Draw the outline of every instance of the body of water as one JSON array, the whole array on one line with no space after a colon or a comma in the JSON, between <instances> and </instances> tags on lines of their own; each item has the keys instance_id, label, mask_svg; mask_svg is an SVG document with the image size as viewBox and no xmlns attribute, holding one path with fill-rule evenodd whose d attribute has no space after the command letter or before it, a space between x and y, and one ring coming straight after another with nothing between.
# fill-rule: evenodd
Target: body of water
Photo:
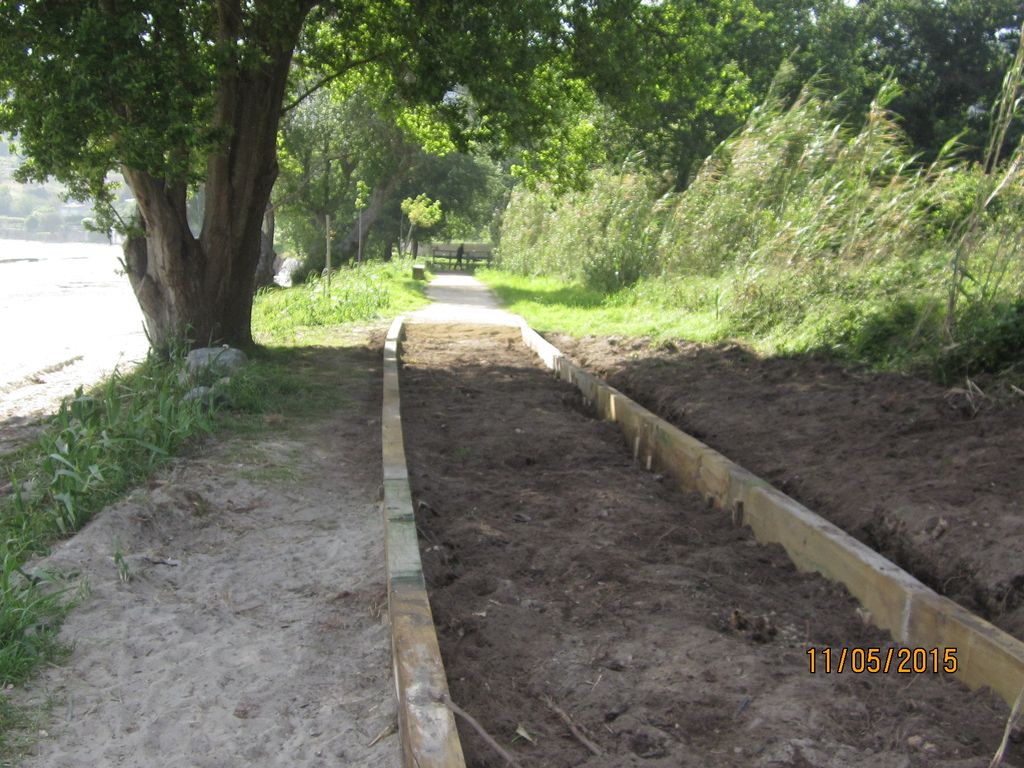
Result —
<instances>
[{"instance_id":1,"label":"body of water","mask_svg":"<svg viewBox=\"0 0 1024 768\"><path fill-rule=\"evenodd\" d=\"M51 243L0 239L0 393L8 400L19 386L38 382L41 373L73 366L88 378L144 357L148 345L144 334L142 315L127 278L121 271L119 246L81 243Z\"/></svg>"}]
</instances>

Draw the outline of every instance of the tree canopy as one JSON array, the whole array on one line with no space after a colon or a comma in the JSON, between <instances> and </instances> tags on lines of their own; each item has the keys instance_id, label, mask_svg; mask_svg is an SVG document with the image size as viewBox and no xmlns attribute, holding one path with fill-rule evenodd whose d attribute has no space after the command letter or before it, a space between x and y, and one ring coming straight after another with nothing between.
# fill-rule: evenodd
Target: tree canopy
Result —
<instances>
[{"instance_id":1,"label":"tree canopy","mask_svg":"<svg viewBox=\"0 0 1024 768\"><path fill-rule=\"evenodd\" d=\"M88 0L80 3L0 1L0 31L6 43L0 51L0 131L18 135L18 149L29 158L20 173L24 179L58 178L79 196L108 200L106 173L119 168L135 195L141 219L120 225L132 235L126 248L126 264L156 346L164 347L177 336L248 343L252 292L263 215L277 174L277 130L281 115L344 74L372 65L388 75L397 95L407 103L429 105L448 120L455 142L528 146L548 135L557 123L560 89L590 65L575 44L574 28L600 13L601 2L495 2L314 2L310 0ZM206 188L200 235L193 236L186 223L188 189L202 180Z\"/></svg>"},{"instance_id":2,"label":"tree canopy","mask_svg":"<svg viewBox=\"0 0 1024 768\"><path fill-rule=\"evenodd\" d=\"M903 113L910 140L927 156L957 134L977 144L1011 50L1021 10L1012 0L861 0L573 0L473 1L291 0L0 0L0 132L13 136L26 161L18 173L25 180L58 179L77 197L97 200L100 224L121 228L128 236L124 260L157 348L179 337L247 343L263 218L279 176L278 200L299 201L310 222L339 210L355 211L358 182L365 217L397 215L398 200L435 192L413 182L416 172L448 179L469 169L452 151L467 150L474 164L488 153L526 180L546 179L556 191L582 186L592 165L638 158L679 188L718 143L741 125L787 56L804 77L826 77L845 93L851 116L863 113L879 84L894 76L904 89L892 108ZM120 171L138 203L137 220L118 221L107 180L110 170ZM203 184L198 235L188 226L188 195Z\"/></svg>"},{"instance_id":3,"label":"tree canopy","mask_svg":"<svg viewBox=\"0 0 1024 768\"><path fill-rule=\"evenodd\" d=\"M815 22L799 34L803 49L795 56L805 79L818 72L833 90L842 91L851 113L862 114L883 83L890 78L898 83L902 91L891 103L915 149L933 159L948 141L958 136L971 156L981 158L993 105L1016 50L1024 8L1014 0L864 0L854 5L838 2L823 3Z\"/></svg>"}]
</instances>

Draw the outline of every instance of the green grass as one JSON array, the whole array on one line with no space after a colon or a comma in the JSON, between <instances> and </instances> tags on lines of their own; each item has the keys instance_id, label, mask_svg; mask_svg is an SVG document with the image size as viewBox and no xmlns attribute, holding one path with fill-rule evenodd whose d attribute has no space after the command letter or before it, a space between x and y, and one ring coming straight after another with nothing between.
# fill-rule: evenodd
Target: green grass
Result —
<instances>
[{"instance_id":1,"label":"green grass","mask_svg":"<svg viewBox=\"0 0 1024 768\"><path fill-rule=\"evenodd\" d=\"M362 352L348 360L343 349L338 360L327 359L321 348L276 346L257 349L251 354L251 364L221 389L227 403L214 408L182 399L194 382L182 380L183 361L148 359L128 374L116 374L90 392L77 391L48 422L39 438L0 459L0 483L10 481L9 491L0 493L0 686L23 683L40 664L57 660L67 651L56 641L61 620L82 594L83 585L70 576L25 569L30 556L46 553L52 542L74 533L99 511L205 435L217 430L252 436L288 428L292 422L352 403L345 386L372 375ZM0 756L13 756L21 749L34 714L11 704L0 693ZM335 328L337 346L354 342L344 328ZM293 473L280 468L274 476L282 480L293 479Z\"/></svg>"},{"instance_id":2,"label":"green grass","mask_svg":"<svg viewBox=\"0 0 1024 768\"><path fill-rule=\"evenodd\" d=\"M42 551L53 538L75 532L98 510L145 477L197 435L210 431L213 423L209 408L198 402L183 399L191 384L178 378L182 365L150 359L128 374L116 374L88 394L80 389L63 403L37 441L8 456L0 458L0 475L11 482L13 493L0 502L0 539L3 553L20 562L29 553ZM0 680L5 670L0 666Z\"/></svg>"},{"instance_id":3,"label":"green grass","mask_svg":"<svg viewBox=\"0 0 1024 768\"><path fill-rule=\"evenodd\" d=\"M268 288L258 292L253 309L253 329L255 338L262 343L316 344L331 339L332 333L324 330L346 323L376 320L416 309L429 303L423 293L423 283L412 279L412 260L387 262L368 262L359 266L343 268L332 273L329 288L325 279L317 277L305 283L289 288Z\"/></svg>"},{"instance_id":4,"label":"green grass","mask_svg":"<svg viewBox=\"0 0 1024 768\"><path fill-rule=\"evenodd\" d=\"M0 478L11 485L0 498L0 685L16 684L26 679L39 664L57 658L63 651L56 639L62 617L81 593L82 586L53 573L24 571L27 560L35 554L44 554L55 539L72 534L101 509L213 426L215 415L198 401L184 401L189 384L179 379L182 361L168 362L150 358L128 374L116 374L89 393L80 389L64 402L35 441L0 459ZM10 734L24 716L7 705L0 708L0 753L13 749Z\"/></svg>"},{"instance_id":5,"label":"green grass","mask_svg":"<svg viewBox=\"0 0 1024 768\"><path fill-rule=\"evenodd\" d=\"M231 408L220 414L219 424L237 430L263 430L265 422L264 414L272 414L295 418L303 418L344 406L350 402L344 387L345 376L356 373L340 374L336 380L326 380L317 374L322 366L319 349L315 346L293 346L281 345L258 348L252 355L252 364L242 376L233 379L227 391ZM342 343L340 338L337 343L322 346L336 346Z\"/></svg>"},{"instance_id":6,"label":"green grass","mask_svg":"<svg viewBox=\"0 0 1024 768\"><path fill-rule=\"evenodd\" d=\"M928 166L909 155L897 118L884 107L894 88L885 87L860 126L852 129L836 113L836 101L811 85L791 104L772 97L751 116L745 128L718 147L683 192L670 190L660 176L630 165L593 170L590 188L555 197L548 191L517 188L504 215L497 264L504 271L479 273L507 304L540 329L582 334L610 334L711 342L734 338L768 355L824 352L857 364L922 372L947 382L984 371L1019 376L1024 363L1024 149L1013 150L1004 164L965 164L952 150ZM1003 97L1017 103L1011 87Z\"/></svg>"},{"instance_id":7,"label":"green grass","mask_svg":"<svg viewBox=\"0 0 1024 768\"><path fill-rule=\"evenodd\" d=\"M8 702L4 695L0 693L0 768L14 768L30 748L37 731L42 728L54 705L53 700L48 700L38 707L31 710L25 707L17 707Z\"/></svg>"},{"instance_id":8,"label":"green grass","mask_svg":"<svg viewBox=\"0 0 1024 768\"><path fill-rule=\"evenodd\" d=\"M507 308L523 317L536 329L542 332L558 331L577 336L587 335L648 337L655 341L670 338L684 338L704 342L714 342L727 337L727 327L712 308L695 311L684 311L664 297L652 297L652 286L642 286L647 289L646 297L639 293L640 285L608 294L589 288L579 282L564 282L556 278L540 276L528 277L494 269L478 270L477 277L492 289Z\"/></svg>"},{"instance_id":9,"label":"green grass","mask_svg":"<svg viewBox=\"0 0 1024 768\"><path fill-rule=\"evenodd\" d=\"M882 369L916 370L943 378L945 365L957 368L937 345L940 297L934 296L914 304L909 296L891 298L858 292L854 284L846 285L846 293L805 285L774 282L769 276L752 285L737 281L730 276L646 279L607 295L577 282L542 276L529 277L491 269L478 274L510 310L521 315L540 332L562 332L576 336L615 336L648 338L652 344L671 339L702 343L739 342L763 355L787 355L825 352L837 358ZM993 339L971 345L972 360L985 349L994 348L993 359L1023 336L1024 316L1010 312Z\"/></svg>"}]
</instances>

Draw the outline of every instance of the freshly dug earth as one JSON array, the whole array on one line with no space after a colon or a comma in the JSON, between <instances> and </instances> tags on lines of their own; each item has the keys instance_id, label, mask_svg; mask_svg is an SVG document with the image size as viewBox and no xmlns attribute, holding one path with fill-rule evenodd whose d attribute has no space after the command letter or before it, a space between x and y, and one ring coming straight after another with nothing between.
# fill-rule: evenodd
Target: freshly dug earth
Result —
<instances>
[{"instance_id":1,"label":"freshly dug earth","mask_svg":"<svg viewBox=\"0 0 1024 768\"><path fill-rule=\"evenodd\" d=\"M24 687L2 693L20 704L55 703L26 767L69 768L122 765L184 768L262 766L397 766L400 761L387 629L382 618L386 604L382 532L379 509L380 347L376 344L308 351L296 364L307 379L338 388L340 407L315 409L315 415L275 416L271 426L220 437L163 471L148 485L105 511L40 565L86 579L91 590L62 626L61 639L74 647L66 666L48 668Z\"/></svg>"},{"instance_id":2,"label":"freshly dug earth","mask_svg":"<svg viewBox=\"0 0 1024 768\"><path fill-rule=\"evenodd\" d=\"M575 389L553 379L521 344L515 329L411 325L403 354L402 391L405 436L427 580L453 699L529 766L653 766L869 768L986 766L1001 737L1007 708L988 693L972 693L944 675L809 674L807 648L889 647L883 634L864 625L844 589L819 577L796 572L780 548L758 546L747 529L735 529L727 516L633 464L616 427L585 414ZM459 728L470 766L504 766L504 761L462 721ZM568 729L546 700L551 699L604 753L594 756ZM1006 765L1024 765L1024 750L1014 744Z\"/></svg>"},{"instance_id":3,"label":"freshly dug earth","mask_svg":"<svg viewBox=\"0 0 1024 768\"><path fill-rule=\"evenodd\" d=\"M741 348L688 345L656 349L637 339L555 337L551 340L566 354L634 399L768 481L904 567L922 581L1020 638L1024 637L1024 400L999 403L974 393L969 400L963 388L949 389L909 376L856 372L817 358L761 358Z\"/></svg>"}]
</instances>

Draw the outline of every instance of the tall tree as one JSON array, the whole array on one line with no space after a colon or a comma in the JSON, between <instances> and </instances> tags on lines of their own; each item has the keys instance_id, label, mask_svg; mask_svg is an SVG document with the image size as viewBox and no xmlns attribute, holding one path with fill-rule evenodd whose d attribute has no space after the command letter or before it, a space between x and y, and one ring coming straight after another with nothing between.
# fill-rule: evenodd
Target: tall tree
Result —
<instances>
[{"instance_id":1,"label":"tall tree","mask_svg":"<svg viewBox=\"0 0 1024 768\"><path fill-rule=\"evenodd\" d=\"M813 27L804 34L804 48L797 57L804 78L820 72L836 91L843 91L852 116L862 115L883 82L894 77L903 91L888 106L899 116L913 146L927 158L933 158L950 139L958 135L972 157L981 159L991 111L1001 85L1003 76L1014 55L1024 7L1018 0L865 0L855 4L834 0L819 7Z\"/></svg>"},{"instance_id":2,"label":"tall tree","mask_svg":"<svg viewBox=\"0 0 1024 768\"><path fill-rule=\"evenodd\" d=\"M77 0L0 0L0 132L17 135L19 150L30 158L20 171L23 179L59 178L78 196L109 201L106 173L118 168L136 197L140 220L126 223L125 261L155 348L162 349L184 335L201 344L214 340L246 345L251 343L250 315L263 218L277 173L276 140L282 110L347 72L371 62L389 71L407 100L443 106L451 121L468 135L496 143L525 142L544 134L553 121L546 111L549 93L530 89L531 76L543 66L573 58L572 2L477 0L390 2L383 0ZM201 231L193 236L185 214L189 188L201 181L206 186ZM320 72L320 79L284 103L293 69ZM580 7L595 8L601 3L579 0Z\"/></svg>"},{"instance_id":3,"label":"tall tree","mask_svg":"<svg viewBox=\"0 0 1024 768\"><path fill-rule=\"evenodd\" d=\"M54 175L78 194L108 201L107 172L119 168L135 196L141 219L128 227L125 257L127 272L138 297L152 342L159 349L187 333L198 341L248 342L251 299L264 209L276 175L275 147L278 118L294 49L311 3L293 0L270 3L95 0L84 2L4 2L0 7L0 33L7 42L0 51L5 96L0 114L0 129L18 134L19 149L31 159L21 168L21 178L41 180ZM186 204L190 186L202 179L206 190L201 234L194 237L187 221Z\"/></svg>"},{"instance_id":4,"label":"tall tree","mask_svg":"<svg viewBox=\"0 0 1024 768\"><path fill-rule=\"evenodd\" d=\"M614 2L576 5L572 19L580 65L577 71L612 112L603 116L612 123L602 132L619 136L618 154L641 151L649 165L674 172L678 184L684 184L692 167L706 156L722 138L740 125L756 102L748 73L743 70L743 45L764 25L765 15L753 0L667 0L646 3Z\"/></svg>"},{"instance_id":5,"label":"tall tree","mask_svg":"<svg viewBox=\"0 0 1024 768\"><path fill-rule=\"evenodd\" d=\"M337 227L355 221L360 188L365 190L363 230L369 228L419 148L379 107L380 96L391 93L377 83L354 77L349 82L335 81L315 93L286 115L282 125L279 147L280 176L273 195L274 207L280 211L282 227L292 241L308 269L320 270L324 266L325 230L328 215ZM343 251L348 247L347 238L333 241ZM350 244L355 251L357 240Z\"/></svg>"}]
</instances>

